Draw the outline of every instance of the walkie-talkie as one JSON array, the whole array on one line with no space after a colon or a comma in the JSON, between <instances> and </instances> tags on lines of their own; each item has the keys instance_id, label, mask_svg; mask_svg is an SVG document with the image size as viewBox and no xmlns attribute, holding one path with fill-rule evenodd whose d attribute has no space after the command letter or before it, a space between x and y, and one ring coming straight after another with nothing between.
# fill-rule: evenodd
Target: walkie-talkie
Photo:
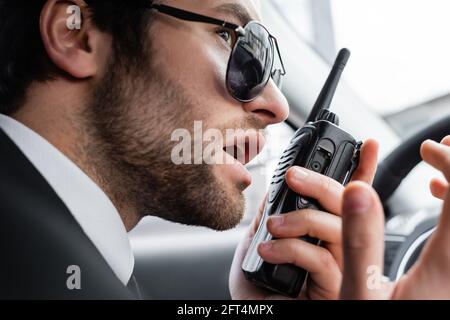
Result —
<instances>
[{"instance_id":1,"label":"walkie-talkie","mask_svg":"<svg viewBox=\"0 0 450 320\"><path fill-rule=\"evenodd\" d=\"M317 201L298 194L289 189L285 181L285 175L288 169L293 166L304 167L332 178L344 185L347 184L359 163L359 156L362 143L357 141L349 134L338 127L339 123L338 116L328 110L334 95L341 76L350 56L350 50L342 49L339 53L332 70L304 126L296 132L289 146L282 156L271 182L262 218L258 229L243 262L242 269L247 279L259 285L287 296L295 297L299 295L307 276L307 271L292 264L282 264L276 265L265 262L257 253L257 247L262 242L274 239L267 229L267 220L269 216L286 213L302 209L316 209L321 210ZM320 245L320 240L306 236L299 238L315 245Z\"/></svg>"}]
</instances>

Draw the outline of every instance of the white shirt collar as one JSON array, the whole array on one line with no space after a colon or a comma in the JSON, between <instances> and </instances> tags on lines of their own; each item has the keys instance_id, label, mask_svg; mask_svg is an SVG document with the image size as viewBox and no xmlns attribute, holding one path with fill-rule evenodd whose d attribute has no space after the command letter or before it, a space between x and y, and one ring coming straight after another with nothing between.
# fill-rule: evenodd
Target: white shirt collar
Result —
<instances>
[{"instance_id":1,"label":"white shirt collar","mask_svg":"<svg viewBox=\"0 0 450 320\"><path fill-rule=\"evenodd\" d=\"M76 165L45 139L24 125L9 117L0 114L0 127L18 147L46 180L67 207L86 234L124 285L128 283L134 269L134 258L126 229L117 210L104 192Z\"/></svg>"}]
</instances>

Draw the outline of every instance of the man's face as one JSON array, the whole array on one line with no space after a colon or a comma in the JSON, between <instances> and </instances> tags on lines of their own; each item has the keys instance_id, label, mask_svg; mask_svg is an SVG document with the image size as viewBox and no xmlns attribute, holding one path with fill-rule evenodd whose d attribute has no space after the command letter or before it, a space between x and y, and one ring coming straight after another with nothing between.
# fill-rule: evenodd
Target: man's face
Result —
<instances>
[{"instance_id":1,"label":"man's face","mask_svg":"<svg viewBox=\"0 0 450 320\"><path fill-rule=\"evenodd\" d=\"M120 195L123 201L132 202L141 216L153 215L181 223L204 226L222 230L234 227L242 218L244 211L244 202L242 192L251 183L251 177L243 165L256 155L249 155L249 150L242 150L245 154L243 164L233 160L223 149L229 150L240 140L262 147L264 138L255 131L284 120L289 112L285 98L271 80L259 97L249 103L241 103L232 98L226 87L226 71L233 44L232 33L218 26L202 23L184 21L155 12L149 36L150 46L147 57L131 68L124 59L114 60L109 71L96 89L93 99L92 116L97 135L102 142L97 147L106 152L117 175L115 184L125 188ZM186 129L190 131L193 145L200 142L194 132L194 121L201 122L203 132L218 128L225 136L214 159L226 159L226 164L193 164L176 165L171 156L176 143L170 138L176 129ZM257 1L231 0L169 0L164 4L228 21L243 26L250 20L260 20ZM254 129L253 133L244 137L225 137L226 129ZM191 157L196 157L193 149Z\"/></svg>"}]
</instances>

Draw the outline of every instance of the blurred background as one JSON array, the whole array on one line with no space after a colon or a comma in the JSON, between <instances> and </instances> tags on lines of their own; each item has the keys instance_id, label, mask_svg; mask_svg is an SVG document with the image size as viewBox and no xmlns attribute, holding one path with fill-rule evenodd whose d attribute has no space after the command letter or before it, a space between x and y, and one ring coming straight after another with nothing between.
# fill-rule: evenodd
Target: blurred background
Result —
<instances>
[{"instance_id":1,"label":"blurred background","mask_svg":"<svg viewBox=\"0 0 450 320\"><path fill-rule=\"evenodd\" d=\"M354 54L345 72L347 81L368 106L387 120L399 135L404 136L447 113L450 108L450 43L449 39L450 21L450 2L446 0L315 0L275 0L276 7L297 34L323 58L331 64L335 57L335 53L339 48L346 47L350 48Z\"/></svg>"}]
</instances>

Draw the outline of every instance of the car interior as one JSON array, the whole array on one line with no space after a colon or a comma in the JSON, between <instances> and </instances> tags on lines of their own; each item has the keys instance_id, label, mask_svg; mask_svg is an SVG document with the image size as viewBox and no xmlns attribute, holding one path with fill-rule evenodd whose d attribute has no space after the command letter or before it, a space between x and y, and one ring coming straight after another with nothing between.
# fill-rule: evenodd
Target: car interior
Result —
<instances>
[{"instance_id":1,"label":"car interior","mask_svg":"<svg viewBox=\"0 0 450 320\"><path fill-rule=\"evenodd\" d=\"M337 51L343 47L350 48L352 55L330 109L339 116L342 128L361 141L374 137L380 144L380 167L374 185L384 203L386 215L385 244L385 275L394 280L399 278L411 267L437 223L442 203L432 196L428 188L429 180L441 174L421 162L419 154L420 142L432 138L437 140L449 134L450 122L450 81L444 82L450 71L450 44L444 44L445 32L450 26L448 19L441 19L441 11L432 6L428 11L423 9L424 1L401 0L397 5L385 0L360 5L357 0L343 2L335 0L266 0L261 2L264 23L279 42L287 72L282 89L290 104L290 116L287 122L267 128L268 141L264 151L248 165L253 177L253 184L245 193L247 204L245 217L240 225L233 230L222 232L176 224L151 217L145 219L129 234L135 257L135 275L139 282L144 299L183 299L194 300L229 299L228 278L235 248L247 229L263 200L279 158L297 129L302 127L326 79ZM432 25L415 34L412 26L397 26L394 15L401 14L402 5L410 8L411 16L404 21L414 26L415 19L429 19ZM417 43L430 41L435 48L427 51L420 49ZM372 10L379 10L378 21L371 17ZM430 80L428 74L438 74L437 79ZM430 35L430 28L435 28L437 34ZM372 37L375 28L381 36ZM402 41L392 42L402 35ZM427 68L416 66L423 63ZM444 1L441 6L450 6Z\"/></svg>"}]
</instances>

